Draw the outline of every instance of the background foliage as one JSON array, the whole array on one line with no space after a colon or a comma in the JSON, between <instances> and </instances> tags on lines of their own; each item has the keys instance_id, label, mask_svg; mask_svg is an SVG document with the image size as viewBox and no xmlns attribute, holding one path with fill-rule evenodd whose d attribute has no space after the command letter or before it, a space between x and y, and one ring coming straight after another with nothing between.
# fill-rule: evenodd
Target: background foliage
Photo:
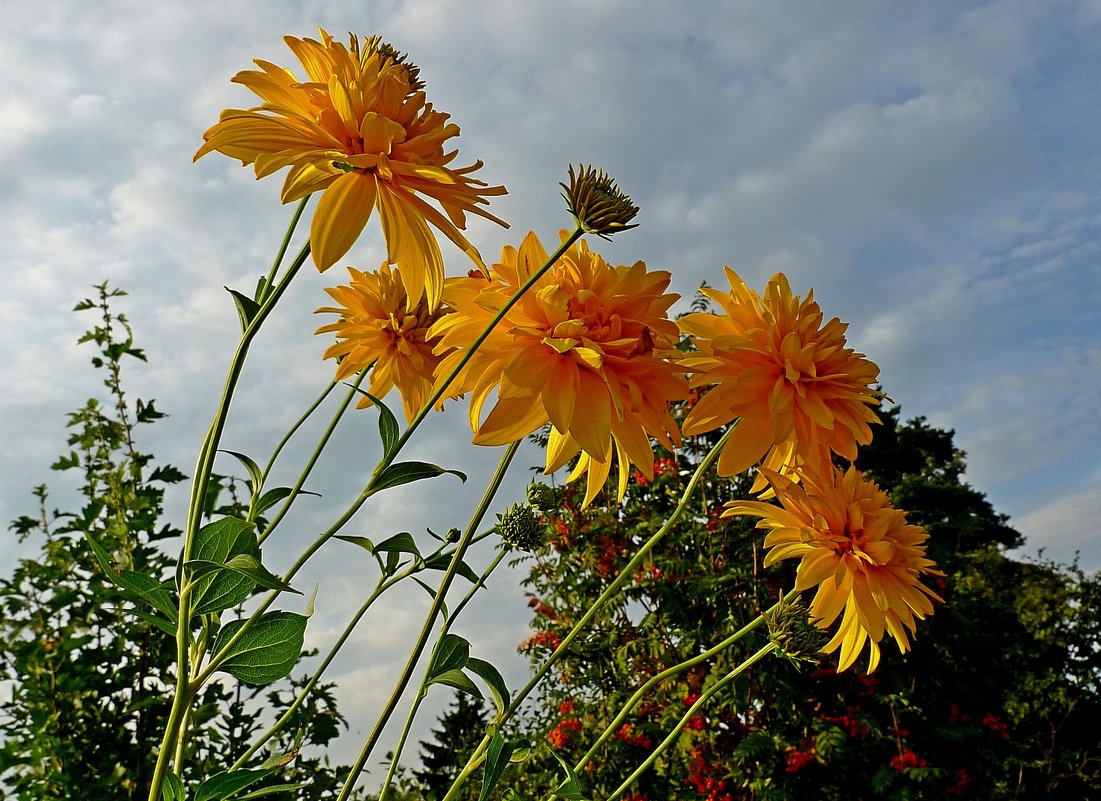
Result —
<instances>
[{"instance_id":1,"label":"background foliage","mask_svg":"<svg viewBox=\"0 0 1101 801\"><path fill-rule=\"evenodd\" d=\"M836 673L827 665L801 670L777 658L761 664L724 699L693 720L676 749L633 787L631 798L772 799L928 798L1087 798L1101 793L1101 749L1092 723L1101 712L1100 580L1071 566L1013 558L1007 554L1022 538L964 478L965 456L954 446L952 432L934 428L920 417L902 423L896 409L883 409L873 444L861 450L857 465L890 492L894 503L931 532L929 552L947 574L936 589L946 601L919 629L913 651L904 657L890 644L876 674ZM717 643L770 605L792 583L792 569L761 569L763 535L746 519L719 519L722 503L747 487L710 479L695 514L666 538L617 604L605 610L593 635L563 661L527 718L532 738L546 743L515 781L525 794L556 784L559 767L551 752L573 763L644 678ZM537 662L546 657L580 614L667 516L707 442L685 456L661 455L652 483L637 474L622 509L580 511L573 488L562 489L550 551L530 562L528 579L533 635L520 646ZM655 691L594 759L585 777L597 798L613 790L705 688L764 643L764 633L706 669L695 669Z\"/></svg>"},{"instance_id":2,"label":"background foliage","mask_svg":"<svg viewBox=\"0 0 1101 801\"><path fill-rule=\"evenodd\" d=\"M111 303L124 293L102 284L96 297L78 303L76 310L98 312L99 322L79 340L96 346L92 365L103 373L106 392L69 415L68 451L51 466L60 473L77 475L81 505L74 511L51 510L49 489L43 485L34 490L39 509L12 522L13 535L41 546L35 557L22 559L0 583L0 680L10 682L11 699L0 711L0 788L8 788L2 797L22 801L72 798L76 787L84 797L107 800L145 798L155 757L151 744L159 743L171 702L172 688L162 683L174 674L175 650L171 637L152 623L152 615L106 578L88 546L90 535L113 556L113 567L171 580L171 559L159 545L181 533L164 515L164 488L187 477L172 465L159 465L136 445L140 428L164 417L152 400L129 402L122 383L126 359L146 360L124 315L113 313ZM241 752L270 721L261 704L280 709L288 707L303 680L290 680L269 688L251 688L231 681L208 684L192 723L194 734L187 768L204 777L225 769L225 755ZM311 748L334 740L344 722L329 686L321 686L299 710L274 751L298 756L266 784L290 784L309 776L309 789L268 795L276 800L333 798L342 774ZM207 514L240 514L231 479L219 476L206 500Z\"/></svg>"}]
</instances>

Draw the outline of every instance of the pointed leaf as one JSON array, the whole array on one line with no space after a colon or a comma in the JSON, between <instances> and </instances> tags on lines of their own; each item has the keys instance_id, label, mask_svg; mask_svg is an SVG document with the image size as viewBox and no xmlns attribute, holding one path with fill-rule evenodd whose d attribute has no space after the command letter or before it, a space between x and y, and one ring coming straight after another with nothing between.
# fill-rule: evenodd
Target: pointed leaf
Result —
<instances>
[{"instance_id":1,"label":"pointed leaf","mask_svg":"<svg viewBox=\"0 0 1101 801\"><path fill-rule=\"evenodd\" d=\"M286 784L272 785L256 790L237 797L237 801L248 801L252 799L299 789L306 787L308 783L284 783Z\"/></svg>"},{"instance_id":2,"label":"pointed leaf","mask_svg":"<svg viewBox=\"0 0 1101 801\"><path fill-rule=\"evenodd\" d=\"M348 535L337 535L336 539L342 540L358 546L366 550L374 556L376 549L372 541L368 538L360 536Z\"/></svg>"},{"instance_id":3,"label":"pointed leaf","mask_svg":"<svg viewBox=\"0 0 1101 801\"><path fill-rule=\"evenodd\" d=\"M242 790L274 772L274 769L259 770L241 770L217 773L201 783L197 789L193 801L224 801L231 798Z\"/></svg>"},{"instance_id":4,"label":"pointed leaf","mask_svg":"<svg viewBox=\"0 0 1101 801\"><path fill-rule=\"evenodd\" d=\"M480 699L484 698L484 696L478 687L467 675L460 670L455 669L447 671L436 676L431 680L426 682L426 686L433 684L443 684L465 692Z\"/></svg>"},{"instance_id":5,"label":"pointed leaf","mask_svg":"<svg viewBox=\"0 0 1101 801\"><path fill-rule=\"evenodd\" d=\"M245 454L221 448L220 452L225 453L234 457L240 461L248 473L249 477L249 485L253 494L259 492L262 487L263 481L263 472L257 463Z\"/></svg>"},{"instance_id":6,"label":"pointed leaf","mask_svg":"<svg viewBox=\"0 0 1101 801\"><path fill-rule=\"evenodd\" d=\"M140 608L134 608L131 613L148 622L160 630L173 637L177 636L177 624L162 617Z\"/></svg>"},{"instance_id":7,"label":"pointed leaf","mask_svg":"<svg viewBox=\"0 0 1101 801\"><path fill-rule=\"evenodd\" d=\"M492 737L487 749L483 778L483 784L477 801L487 801L500 779L509 762L513 748L512 744L507 742L499 732L495 732Z\"/></svg>"},{"instance_id":8,"label":"pointed leaf","mask_svg":"<svg viewBox=\"0 0 1101 801\"><path fill-rule=\"evenodd\" d=\"M291 494L292 489L287 487L278 487L267 491L256 501L254 513L259 516ZM319 493L303 490L299 490L296 495L309 495L317 497L322 497Z\"/></svg>"},{"instance_id":9,"label":"pointed leaf","mask_svg":"<svg viewBox=\"0 0 1101 801\"><path fill-rule=\"evenodd\" d=\"M511 698L503 677L496 667L487 661L471 657L467 660L466 667L484 681L491 691L499 714L503 714L511 702Z\"/></svg>"},{"instance_id":10,"label":"pointed leaf","mask_svg":"<svg viewBox=\"0 0 1101 801\"><path fill-rule=\"evenodd\" d=\"M232 295L239 315L242 331L246 330L260 309L260 305L257 302L236 290L226 287L224 288Z\"/></svg>"},{"instance_id":11,"label":"pointed leaf","mask_svg":"<svg viewBox=\"0 0 1101 801\"><path fill-rule=\"evenodd\" d=\"M402 532L394 535L375 545L375 551L381 552L408 553L420 557L420 552L418 546L410 533L406 532Z\"/></svg>"},{"instance_id":12,"label":"pointed leaf","mask_svg":"<svg viewBox=\"0 0 1101 801\"><path fill-rule=\"evenodd\" d=\"M451 670L462 669L468 662L470 650L470 643L462 637L448 632L442 639L436 652L435 658L428 675L429 681L437 675Z\"/></svg>"},{"instance_id":13,"label":"pointed leaf","mask_svg":"<svg viewBox=\"0 0 1101 801\"><path fill-rule=\"evenodd\" d=\"M205 526L198 532L193 553L194 561L224 565L234 556L244 553L256 555L258 551L253 523L231 517L226 517ZM221 571L197 578L192 593L192 615L199 615L215 613L235 606L249 597L257 584L251 577L235 571Z\"/></svg>"},{"instance_id":14,"label":"pointed leaf","mask_svg":"<svg viewBox=\"0 0 1101 801\"><path fill-rule=\"evenodd\" d=\"M163 801L185 801L185 792L182 780L173 772L170 769L165 776L164 784L162 786L162 797Z\"/></svg>"},{"instance_id":15,"label":"pointed leaf","mask_svg":"<svg viewBox=\"0 0 1101 801\"><path fill-rule=\"evenodd\" d=\"M201 576L215 571L228 570L245 576L253 580L255 584L265 589L282 591L301 595L302 593L267 570L256 556L249 554L237 554L221 565L207 560L193 560L184 564L191 570L193 578L197 578Z\"/></svg>"},{"instance_id":16,"label":"pointed leaf","mask_svg":"<svg viewBox=\"0 0 1101 801\"><path fill-rule=\"evenodd\" d=\"M556 751L552 750L552 754L560 764L567 775L566 780L554 791L559 798L569 801L591 801L590 795L586 793L579 777L573 769Z\"/></svg>"},{"instance_id":17,"label":"pointed leaf","mask_svg":"<svg viewBox=\"0 0 1101 801\"><path fill-rule=\"evenodd\" d=\"M439 553L425 560L424 565L426 569L442 570L446 570L450 564L451 558L451 553ZM456 568L456 573L469 581L473 584L477 584L480 578L466 562L462 560Z\"/></svg>"},{"instance_id":18,"label":"pointed leaf","mask_svg":"<svg viewBox=\"0 0 1101 801\"><path fill-rule=\"evenodd\" d=\"M110 556L101 544L85 531L86 538L95 557L106 577L115 585L136 595L147 602L157 610L168 616L173 623L178 619L178 610L164 584L147 575L130 570L120 570L115 567Z\"/></svg>"},{"instance_id":19,"label":"pointed leaf","mask_svg":"<svg viewBox=\"0 0 1101 801\"><path fill-rule=\"evenodd\" d=\"M212 650L216 656L218 669L229 673L248 685L265 685L289 675L300 655L302 649L307 618L301 614L280 611L265 613L225 654L221 653L229 641L244 624L244 620L231 621L221 628L217 636Z\"/></svg>"},{"instance_id":20,"label":"pointed leaf","mask_svg":"<svg viewBox=\"0 0 1101 801\"><path fill-rule=\"evenodd\" d=\"M445 469L433 464L415 461L390 464L380 475L375 476L367 488L375 492L420 480L432 478L447 473L455 475L465 483L467 476L462 472L455 470Z\"/></svg>"},{"instance_id":21,"label":"pointed leaf","mask_svg":"<svg viewBox=\"0 0 1101 801\"><path fill-rule=\"evenodd\" d=\"M399 424L394 414L381 400L368 393L364 392L366 396L379 411L380 416L379 423L380 438L383 448L384 458L389 458L393 453L400 437Z\"/></svg>"}]
</instances>

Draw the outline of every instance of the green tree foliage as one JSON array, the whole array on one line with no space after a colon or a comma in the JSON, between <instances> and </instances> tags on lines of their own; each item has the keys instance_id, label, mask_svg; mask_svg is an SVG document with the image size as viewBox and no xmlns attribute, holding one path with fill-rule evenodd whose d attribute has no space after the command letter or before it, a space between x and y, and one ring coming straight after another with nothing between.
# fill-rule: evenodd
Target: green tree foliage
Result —
<instances>
[{"instance_id":1,"label":"green tree foliage","mask_svg":"<svg viewBox=\"0 0 1101 801\"><path fill-rule=\"evenodd\" d=\"M857 464L932 534L929 551L948 574L936 588L946 601L920 626L913 651L903 656L888 642L876 674L836 673L827 663L801 670L780 659L768 659L691 722L678 742L623 797L635 801L671 798L728 801L736 799L1009 798L1077 799L1101 796L1101 747L1093 724L1101 713L1100 579L1054 563L1015 560L1006 553L1021 537L962 476L965 456L953 445L952 433L931 427L921 417L901 424L898 409L891 409ZM529 737L544 744L512 783L527 797L557 786L562 777L555 755L573 764L644 679L713 645L773 603L792 584L793 567L761 568L763 535L744 519L719 519L722 502L747 489L742 483L709 479L695 515L678 526L655 548L651 561L601 617L593 635L567 655L528 716ZM528 580L534 633L521 647L540 663L674 505L699 456L659 456L652 482L637 474L622 508L581 510L573 488L561 489L551 548L531 562ZM651 751L699 693L765 642L763 632L740 649L671 679L652 692L606 743L580 777L595 798L605 797Z\"/></svg>"},{"instance_id":2,"label":"green tree foliage","mask_svg":"<svg viewBox=\"0 0 1101 801\"><path fill-rule=\"evenodd\" d=\"M51 510L47 486L36 487L37 512L14 520L10 529L19 540L40 546L34 557L21 559L0 582L0 681L7 682L11 696L0 711L0 796L17 801L81 798L102 800L144 798L172 696L162 680L174 674L175 641L157 626L152 615L108 579L88 546L91 537L112 557L111 569L149 576L152 583L171 580L171 559L157 544L181 533L164 519L164 489L186 478L172 465L159 465L136 445L139 427L164 418L153 401L129 403L121 375L126 358L145 360L125 316L113 312L110 303L125 293L98 286L98 297L80 302L76 310L99 312L99 322L81 340L97 347L91 363L105 374L106 400L93 398L69 416L68 452L51 466L57 472L78 475L80 506L76 511ZM186 756L187 767L209 775L226 767L226 755L242 753L252 738L271 722L260 712L261 689L215 682L207 687L193 720L193 747ZM322 685L301 708L274 750L299 757L265 782L271 786L309 779L309 789L270 795L274 800L335 798L339 774L321 757L298 754L302 746L323 746L334 738L343 722L329 686ZM239 515L232 480L220 477L206 502L209 512ZM286 708L305 681L295 680L267 689L268 701L277 709Z\"/></svg>"},{"instance_id":3,"label":"green tree foliage","mask_svg":"<svg viewBox=\"0 0 1101 801\"><path fill-rule=\"evenodd\" d=\"M421 786L425 798L431 801L442 799L469 756L482 740L489 717L488 711L483 701L465 693L457 692L453 703L439 718L439 727L432 731L433 740L421 741L420 755L421 769L412 771ZM462 798L477 799L477 785L473 782L464 788Z\"/></svg>"}]
</instances>

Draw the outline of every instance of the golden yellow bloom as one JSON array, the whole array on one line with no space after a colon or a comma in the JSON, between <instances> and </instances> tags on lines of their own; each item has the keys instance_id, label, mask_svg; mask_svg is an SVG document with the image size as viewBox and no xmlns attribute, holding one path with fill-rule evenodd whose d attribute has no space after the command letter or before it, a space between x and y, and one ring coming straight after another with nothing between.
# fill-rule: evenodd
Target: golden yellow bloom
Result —
<instances>
[{"instance_id":1,"label":"golden yellow bloom","mask_svg":"<svg viewBox=\"0 0 1101 801\"><path fill-rule=\"evenodd\" d=\"M478 250L458 231L466 226L465 212L506 224L482 208L488 197L505 194L504 186L490 186L470 176L482 163L459 169L447 167L458 151L445 152L443 143L459 134L459 128L427 102L414 66L376 37L361 43L351 34L348 48L321 29L321 41L285 36L285 41L303 65L308 79L301 82L291 71L258 59L259 70L242 71L232 79L256 93L264 103L249 110L228 109L204 135L205 142L195 159L215 150L254 166L258 179L289 166L281 197L284 204L322 191L311 225L310 242L315 265L324 272L350 249L377 207L386 241L389 263L400 265L411 305L416 303L426 287L431 307L438 303L443 282L443 257L428 222L459 246L485 272ZM446 217L423 198L437 200Z\"/></svg>"},{"instance_id":2,"label":"golden yellow bloom","mask_svg":"<svg viewBox=\"0 0 1101 801\"><path fill-rule=\"evenodd\" d=\"M811 292L804 301L793 295L784 274L776 274L768 283L764 297L749 289L738 275L726 267L730 293L704 288L703 293L723 309L724 314L692 313L679 320L680 329L691 338L697 350L682 357L679 363L692 373L692 387L713 386L692 409L681 427L685 434L700 434L741 418L718 461L720 475L740 474L765 456L764 467L785 472L803 463L820 472L830 469L831 451L853 461L857 445L871 442L869 423L879 422L871 407L878 406L881 393L872 388L878 376L878 366L846 346L846 326L835 317L823 326L823 315ZM764 486L761 478L754 489Z\"/></svg>"},{"instance_id":3,"label":"golden yellow bloom","mask_svg":"<svg viewBox=\"0 0 1101 801\"><path fill-rule=\"evenodd\" d=\"M776 472L764 470L781 506L759 501L735 501L728 504L722 516L747 515L760 517L758 528L770 529L763 544L770 549L763 563L768 566L789 558L800 558L795 590L818 587L809 612L814 623L825 630L841 615L841 622L835 634L822 650L829 653L841 648L839 670L850 668L867 643L870 652L868 673L875 669L881 656L878 644L886 632L896 640L902 653L909 649L908 633L915 632L916 619L933 613L931 600L943 600L920 582L924 575L942 575L926 554L927 533L920 527L907 523L905 513L892 507L886 494L853 467L844 472L832 468L824 475L802 474L799 484Z\"/></svg>"},{"instance_id":4,"label":"golden yellow bloom","mask_svg":"<svg viewBox=\"0 0 1101 801\"><path fill-rule=\"evenodd\" d=\"M354 375L374 363L368 393L381 399L396 385L402 398L406 420L411 421L432 396L434 370L442 357L432 351L438 340L428 334L430 326L446 312L442 307L431 313L423 296L410 310L407 306L407 295L398 271L383 263L378 272L362 272L350 267L351 284L325 289L338 306L317 308L316 312L340 314L340 319L317 329L316 334L334 332L338 341L325 351L323 358L340 358L334 381L339 381ZM369 399L363 398L358 407L371 405Z\"/></svg>"},{"instance_id":5,"label":"golden yellow bloom","mask_svg":"<svg viewBox=\"0 0 1101 801\"><path fill-rule=\"evenodd\" d=\"M551 422L545 469L550 474L581 452L569 481L588 473L584 505L590 503L607 481L614 458L618 465L618 494L622 498L632 463L652 477L653 452L649 436L671 448L680 439L667 402L687 396L687 385L679 370L664 357L677 342L677 329L666 313L679 296L665 293L671 278L667 271L648 271L642 261L630 266L611 266L582 243L574 245L519 301L478 349L449 391L471 395L470 418L475 444L496 445L515 441ZM518 248L504 247L500 263L493 265L489 281L479 276L448 280L443 296L455 312L440 319L431 332L442 336L436 352L456 348L437 368L437 381L445 379L498 311L549 258L535 234L530 232ZM481 413L488 397L496 389L496 402L483 422Z\"/></svg>"}]
</instances>

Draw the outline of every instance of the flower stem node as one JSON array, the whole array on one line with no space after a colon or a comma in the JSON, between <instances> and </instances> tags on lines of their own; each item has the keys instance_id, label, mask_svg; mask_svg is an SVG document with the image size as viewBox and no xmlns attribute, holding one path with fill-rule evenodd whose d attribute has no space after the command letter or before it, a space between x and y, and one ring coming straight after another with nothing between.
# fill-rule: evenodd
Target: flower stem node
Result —
<instances>
[{"instance_id":1,"label":"flower stem node","mask_svg":"<svg viewBox=\"0 0 1101 801\"><path fill-rule=\"evenodd\" d=\"M566 191L563 196L567 202L569 211L584 231L607 239L614 233L636 227L628 224L635 216L639 210L627 195L621 191L613 179L590 166L578 165L577 175L572 164L569 168L570 185L560 184Z\"/></svg>"},{"instance_id":2,"label":"flower stem node","mask_svg":"<svg viewBox=\"0 0 1101 801\"><path fill-rule=\"evenodd\" d=\"M801 663L818 664L820 651L827 639L826 634L811 622L808 609L799 597L790 602L781 597L778 603L771 612L765 614L765 621L769 630L769 639L776 647L776 653L798 667Z\"/></svg>"},{"instance_id":3,"label":"flower stem node","mask_svg":"<svg viewBox=\"0 0 1101 801\"><path fill-rule=\"evenodd\" d=\"M547 541L546 528L539 513L529 504L515 504L498 516L497 530L502 540L512 548L527 552L533 552L544 546Z\"/></svg>"}]
</instances>

